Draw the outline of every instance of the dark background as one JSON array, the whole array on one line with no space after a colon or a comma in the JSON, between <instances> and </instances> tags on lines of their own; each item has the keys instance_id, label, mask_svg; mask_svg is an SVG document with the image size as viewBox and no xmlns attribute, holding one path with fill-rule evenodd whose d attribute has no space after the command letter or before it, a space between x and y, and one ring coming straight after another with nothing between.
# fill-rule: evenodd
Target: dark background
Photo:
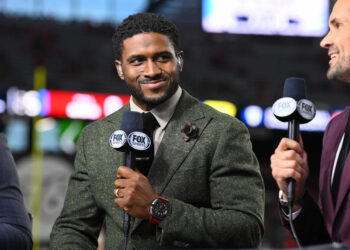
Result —
<instances>
[{"instance_id":1,"label":"dark background","mask_svg":"<svg viewBox=\"0 0 350 250\"><path fill-rule=\"evenodd\" d=\"M293 76L306 79L309 99L315 103L317 108L331 110L344 107L348 102L350 85L325 79L329 61L327 51L318 46L322 38L215 34L204 33L201 29L201 0L164 1L150 1L147 11L162 13L177 24L181 32L184 55L184 70L181 76L181 86L198 99L226 100L237 105L239 111L245 106L253 104L264 108L272 105L275 100L281 97L285 78ZM7 15L0 13L0 90L15 86L20 89L29 90L33 89L33 71L36 65L44 65L48 71L47 88L51 89L123 94L129 94L123 82L118 78L114 66L111 39L114 29L114 24L104 23L98 25L88 22L62 22L47 18L33 18ZM277 213L277 187L271 175L270 165L270 157L281 138L287 135L287 131L270 130L260 127L250 129L254 150L259 160L266 187L265 235L262 247L269 248L295 247L288 232L281 227ZM310 172L310 183L317 183L322 139L322 133L316 132L303 132L304 144L309 156ZM59 156L73 163L73 156L61 154ZM16 160L20 160L24 154L15 154ZM317 189L312 190L317 196Z\"/></svg>"}]
</instances>

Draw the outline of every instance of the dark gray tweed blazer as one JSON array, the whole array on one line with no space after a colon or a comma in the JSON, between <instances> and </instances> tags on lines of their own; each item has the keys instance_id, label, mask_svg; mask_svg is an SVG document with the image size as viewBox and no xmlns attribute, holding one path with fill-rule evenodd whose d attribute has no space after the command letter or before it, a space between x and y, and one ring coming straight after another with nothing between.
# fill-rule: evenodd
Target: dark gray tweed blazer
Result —
<instances>
[{"instance_id":1,"label":"dark gray tweed blazer","mask_svg":"<svg viewBox=\"0 0 350 250\"><path fill-rule=\"evenodd\" d=\"M219 112L199 101L184 91L174 114L166 128L165 134L155 157L148 176L149 181L156 192L170 200L172 210L161 224L157 226L146 220L132 218L128 249L149 248L147 249L188 247L197 248L243 248L258 247L263 236L264 194L264 187L257 160L253 152L247 128L237 119ZM78 149L75 162L75 171L72 175L61 215L57 218L51 234L50 249L96 249L98 236L102 225L105 221L105 249L123 249L123 210L115 205L113 193L117 167L124 164L124 154L116 151L109 146L109 136L120 127L121 119L123 112L130 109L129 103L121 109L104 119L92 123L84 129L78 142ZM199 128L199 138L185 142L181 135L181 129L188 121Z\"/></svg>"}]
</instances>

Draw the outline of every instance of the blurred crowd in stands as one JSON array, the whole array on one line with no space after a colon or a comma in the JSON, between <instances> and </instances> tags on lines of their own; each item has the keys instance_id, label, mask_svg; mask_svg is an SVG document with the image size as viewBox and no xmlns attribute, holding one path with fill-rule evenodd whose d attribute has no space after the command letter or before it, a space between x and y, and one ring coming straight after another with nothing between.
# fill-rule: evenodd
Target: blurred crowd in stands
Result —
<instances>
[{"instance_id":1,"label":"blurred crowd in stands","mask_svg":"<svg viewBox=\"0 0 350 250\"><path fill-rule=\"evenodd\" d=\"M224 34L207 34L202 31L198 19L190 25L183 24L179 19L179 26L183 36L182 46L184 50L186 67L181 80L182 86L199 99L207 99L226 100L241 105L257 104L263 106L269 106L282 95L284 81L287 77L296 76L305 78L308 87L309 97L321 108L330 104L336 106L345 103L346 97L350 90L348 85L335 82L329 83L325 76L327 68L327 53L319 47L320 38L249 36L239 36ZM38 64L47 68L47 89L54 89L108 93L127 94L125 86L118 78L114 67L111 38L115 25L105 23L97 25L89 22L61 22L46 18L34 19L24 17L6 16L0 13L0 89L12 86L28 90L33 89L33 70ZM270 155L272 150L277 144L281 134L276 139L276 144L263 152L257 152L266 186L266 233L262 247L277 248L295 246L290 235L280 224L277 209L277 187L272 179L269 166L269 158L259 157L263 154ZM256 150L263 149L252 137Z\"/></svg>"}]
</instances>

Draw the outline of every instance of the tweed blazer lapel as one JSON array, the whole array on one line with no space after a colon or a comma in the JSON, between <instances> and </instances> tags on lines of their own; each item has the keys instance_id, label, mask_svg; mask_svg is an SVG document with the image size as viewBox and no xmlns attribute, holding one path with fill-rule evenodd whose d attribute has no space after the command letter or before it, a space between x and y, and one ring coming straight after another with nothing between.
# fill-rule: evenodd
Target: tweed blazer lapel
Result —
<instances>
[{"instance_id":1,"label":"tweed blazer lapel","mask_svg":"<svg viewBox=\"0 0 350 250\"><path fill-rule=\"evenodd\" d=\"M148 178L153 188L157 194L161 195L168 184L171 180L176 171L187 157L190 157L191 150L195 144L211 118L209 117L205 117L201 107L199 101L192 97L184 89L182 96L177 106L173 116L166 127L164 136L156 154L148 176ZM198 137L187 142L184 141L181 134L181 130L184 126L188 122L197 126L199 130ZM141 219L135 219L135 222L133 226L132 231L136 229L142 221Z\"/></svg>"},{"instance_id":2,"label":"tweed blazer lapel","mask_svg":"<svg viewBox=\"0 0 350 250\"><path fill-rule=\"evenodd\" d=\"M110 115L106 117L106 120L111 123L116 125L119 125L119 127L117 126L116 129L118 129L120 128L122 116L125 111L130 111L130 103L128 103L125 105L117 111Z\"/></svg>"},{"instance_id":3,"label":"tweed blazer lapel","mask_svg":"<svg viewBox=\"0 0 350 250\"><path fill-rule=\"evenodd\" d=\"M109 140L109 136L115 131L119 129L120 129L122 117L124 112L126 111L130 111L130 104L128 103L125 105L119 110L110 115L105 118L105 122L103 127L104 129L103 133L105 133ZM126 159L125 153L114 149L108 146L109 150L111 151L110 155L111 159L111 162L113 162L113 166L118 166L126 164L125 163L125 157ZM116 172L112 175L115 177ZM115 171L115 168L113 167L113 171Z\"/></svg>"},{"instance_id":4,"label":"tweed blazer lapel","mask_svg":"<svg viewBox=\"0 0 350 250\"><path fill-rule=\"evenodd\" d=\"M188 122L197 126L199 130L198 138L199 137L209 120L209 118L205 119L203 112L198 102L186 92L184 91L183 95L176 109L176 110L167 127L163 138L156 155L148 176L150 182L155 191L159 194L162 194L166 186L169 182L177 169L181 166L181 164L186 158L197 141L197 139L193 139L187 142L184 141L181 134L181 130L184 126Z\"/></svg>"}]
</instances>

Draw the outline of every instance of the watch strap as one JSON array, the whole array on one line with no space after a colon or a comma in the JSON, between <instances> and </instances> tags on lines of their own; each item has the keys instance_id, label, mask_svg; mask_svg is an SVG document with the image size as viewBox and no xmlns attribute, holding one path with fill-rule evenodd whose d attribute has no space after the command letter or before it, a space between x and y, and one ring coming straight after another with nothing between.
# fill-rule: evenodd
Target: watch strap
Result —
<instances>
[{"instance_id":1,"label":"watch strap","mask_svg":"<svg viewBox=\"0 0 350 250\"><path fill-rule=\"evenodd\" d=\"M288 201L284 199L283 198L283 191L281 190L279 190L279 199L280 205L284 207L288 207Z\"/></svg>"},{"instance_id":2,"label":"watch strap","mask_svg":"<svg viewBox=\"0 0 350 250\"><path fill-rule=\"evenodd\" d=\"M282 207L288 208L288 201L283 199L283 191L281 190L279 190L279 202ZM303 203L303 197L299 199L294 201L294 205L301 205L302 207Z\"/></svg>"},{"instance_id":3,"label":"watch strap","mask_svg":"<svg viewBox=\"0 0 350 250\"><path fill-rule=\"evenodd\" d=\"M150 214L149 221L153 224L159 224L160 222L161 221L155 218L151 215Z\"/></svg>"},{"instance_id":4,"label":"watch strap","mask_svg":"<svg viewBox=\"0 0 350 250\"><path fill-rule=\"evenodd\" d=\"M152 216L152 214L150 214L149 221L153 224L158 224L162 221ZM155 199L152 203L152 204L158 199L161 199L166 201L169 202L169 200L163 197L158 195L157 199Z\"/></svg>"}]
</instances>

